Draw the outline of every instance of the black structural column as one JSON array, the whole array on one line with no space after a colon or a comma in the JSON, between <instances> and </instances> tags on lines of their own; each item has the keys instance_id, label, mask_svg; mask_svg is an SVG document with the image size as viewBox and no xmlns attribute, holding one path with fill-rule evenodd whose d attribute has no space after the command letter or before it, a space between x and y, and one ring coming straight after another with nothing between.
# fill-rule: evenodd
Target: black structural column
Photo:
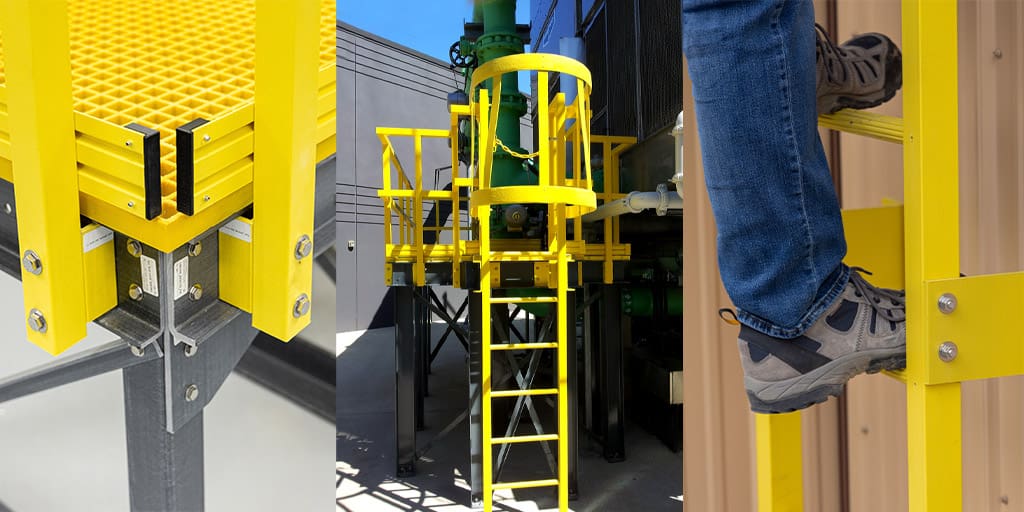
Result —
<instances>
[{"instance_id":1,"label":"black structural column","mask_svg":"<svg viewBox=\"0 0 1024 512\"><path fill-rule=\"evenodd\" d=\"M415 475L416 447L416 409L417 401L416 379L417 367L415 326L417 318L415 305L414 288L407 286L395 286L395 302L396 394L396 452L397 476L402 477Z\"/></svg>"},{"instance_id":2,"label":"black structural column","mask_svg":"<svg viewBox=\"0 0 1024 512\"><path fill-rule=\"evenodd\" d=\"M604 413L604 445L603 456L609 462L618 462L625 459L624 436L623 383L623 348L621 320L622 316L620 297L622 285L610 284L602 287L600 314L601 321L600 338L601 389L600 394L604 403L602 409Z\"/></svg>"},{"instance_id":3,"label":"black structural column","mask_svg":"<svg viewBox=\"0 0 1024 512\"><path fill-rule=\"evenodd\" d=\"M475 509L482 507L482 464L483 460L482 425L482 391L481 387L482 359L482 332L481 328L483 308L481 296L478 291L468 290L469 323L468 357L470 411L469 418L470 448L470 470L471 506Z\"/></svg>"},{"instance_id":4,"label":"black structural column","mask_svg":"<svg viewBox=\"0 0 1024 512\"><path fill-rule=\"evenodd\" d=\"M575 499L578 495L578 441L580 433L578 425L579 408L578 393L577 348L577 325L575 312L576 292L570 289L566 296L565 310L567 314L567 331L566 336L567 344L564 348L567 352L567 393L568 427L569 431L568 444L569 459L568 464L569 480L568 485L570 499Z\"/></svg>"}]
</instances>

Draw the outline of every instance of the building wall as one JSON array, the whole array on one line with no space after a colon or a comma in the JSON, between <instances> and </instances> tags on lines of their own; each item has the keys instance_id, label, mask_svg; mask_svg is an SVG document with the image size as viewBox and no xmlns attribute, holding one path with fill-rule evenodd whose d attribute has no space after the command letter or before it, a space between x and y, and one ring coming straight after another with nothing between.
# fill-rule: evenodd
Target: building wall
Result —
<instances>
[{"instance_id":1,"label":"building wall","mask_svg":"<svg viewBox=\"0 0 1024 512\"><path fill-rule=\"evenodd\" d=\"M337 31L337 47L339 106L338 174L336 196L338 291L336 318L338 332L388 326L393 325L393 308L384 279L383 203L376 193L382 185L381 143L376 134L376 127L394 127L448 129L447 93L463 86L462 76L456 76L447 63L339 21ZM451 181L451 170L438 170L435 185L435 170L452 165L450 151L445 139L424 139L423 152L424 186L442 188ZM408 176L412 177L414 160L411 138L393 138L399 158ZM440 288L437 295L446 296L456 309L465 296L462 291ZM525 118L521 125L523 145L529 150L532 146L532 130ZM452 34L453 42L461 34Z\"/></svg>"},{"instance_id":2,"label":"building wall","mask_svg":"<svg viewBox=\"0 0 1024 512\"><path fill-rule=\"evenodd\" d=\"M960 113L961 243L961 271L969 275L1020 270L1024 265L1024 112L1021 83L1024 78L1024 3L999 0L961 0L959 8L959 78ZM684 238L686 322L684 326L686 411L684 458L684 489L687 504L697 510L754 510L756 501L751 414L745 410L735 346L736 331L718 322L713 310L729 303L719 283L714 248L714 227L705 193L698 151L688 151ZM1024 511L1024 379L1017 377L963 384L964 511ZM850 511L903 511L907 509L905 386L881 376L860 376L848 385L845 425ZM902 201L902 150L899 146L844 134L840 136L841 198L845 208L876 207L886 200ZM806 510L840 510L838 498L842 485L837 472L840 462L836 433L842 426L834 400L804 416ZM866 31L882 31L900 42L900 1L876 0L869 2L837 1L838 40ZM687 103L687 148L698 148L691 102ZM902 114L899 96L878 110L891 115ZM684 98L689 99L689 85L684 83ZM819 452L807 453L816 444Z\"/></svg>"}]
</instances>

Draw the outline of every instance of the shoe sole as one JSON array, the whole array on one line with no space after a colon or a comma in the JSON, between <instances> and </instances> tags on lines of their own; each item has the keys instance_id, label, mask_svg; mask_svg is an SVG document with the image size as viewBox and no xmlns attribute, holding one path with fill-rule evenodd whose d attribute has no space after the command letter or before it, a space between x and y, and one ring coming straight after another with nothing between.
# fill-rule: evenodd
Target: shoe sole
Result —
<instances>
[{"instance_id":1,"label":"shoe sole","mask_svg":"<svg viewBox=\"0 0 1024 512\"><path fill-rule=\"evenodd\" d=\"M745 380L748 398L753 412L767 414L785 413L800 410L825 401L832 396L838 397L843 391L847 381L860 373L877 373L883 370L898 370L906 367L905 346L891 349L881 349L855 352L836 359L811 372L781 381L768 382L747 378ZM769 400L762 398L766 393L777 396Z\"/></svg>"},{"instance_id":2,"label":"shoe sole","mask_svg":"<svg viewBox=\"0 0 1024 512\"><path fill-rule=\"evenodd\" d=\"M861 110L876 107L892 99L902 86L902 56L900 50L892 41L888 40L890 50L887 58L888 64L886 68L885 86L883 90L870 95L853 97L841 95L824 95L818 99L818 105L832 105L832 109L828 109L828 113L832 114L845 108L849 108Z\"/></svg>"}]
</instances>

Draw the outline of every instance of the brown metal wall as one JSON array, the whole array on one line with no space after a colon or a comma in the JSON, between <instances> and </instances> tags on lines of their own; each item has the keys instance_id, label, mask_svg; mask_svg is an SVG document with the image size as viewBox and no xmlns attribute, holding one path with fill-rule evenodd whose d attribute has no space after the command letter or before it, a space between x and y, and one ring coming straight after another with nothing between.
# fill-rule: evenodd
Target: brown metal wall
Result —
<instances>
[{"instance_id":1,"label":"brown metal wall","mask_svg":"<svg viewBox=\"0 0 1024 512\"><path fill-rule=\"evenodd\" d=\"M962 0L960 8L960 141L962 272L969 274L1024 270L1024 66L1024 2L1017 0ZM686 416L684 427L684 489L689 510L755 510L752 416L747 412L735 343L736 330L718 321L714 311L729 304L718 280L714 242L714 227L704 188L689 86L686 82L687 137L686 214L684 222L684 252ZM1024 377L964 384L964 511L1024 511ZM847 414L850 510L878 512L907 510L905 392L903 385L885 377L860 376L849 384ZM899 146L843 134L840 139L842 201L845 208L874 207L888 200L902 201L902 154ZM813 410L805 420L805 510L840 511L838 416L834 400ZM900 9L899 0L837 0L838 40L866 31L881 31L900 42ZM877 110L893 115L901 115L900 97ZM816 2L822 20L825 2Z\"/></svg>"}]
</instances>

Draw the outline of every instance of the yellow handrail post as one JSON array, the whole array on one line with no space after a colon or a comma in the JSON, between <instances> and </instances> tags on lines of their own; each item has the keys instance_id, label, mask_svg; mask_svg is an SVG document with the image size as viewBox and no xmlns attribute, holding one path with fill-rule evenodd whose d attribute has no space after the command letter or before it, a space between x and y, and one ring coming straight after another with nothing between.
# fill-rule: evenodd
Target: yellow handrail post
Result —
<instances>
[{"instance_id":1,"label":"yellow handrail post","mask_svg":"<svg viewBox=\"0 0 1024 512\"><path fill-rule=\"evenodd\" d=\"M755 414L756 442L757 449L756 458L758 493L758 512L801 512L803 508L803 493L801 412L782 414Z\"/></svg>"}]
</instances>

